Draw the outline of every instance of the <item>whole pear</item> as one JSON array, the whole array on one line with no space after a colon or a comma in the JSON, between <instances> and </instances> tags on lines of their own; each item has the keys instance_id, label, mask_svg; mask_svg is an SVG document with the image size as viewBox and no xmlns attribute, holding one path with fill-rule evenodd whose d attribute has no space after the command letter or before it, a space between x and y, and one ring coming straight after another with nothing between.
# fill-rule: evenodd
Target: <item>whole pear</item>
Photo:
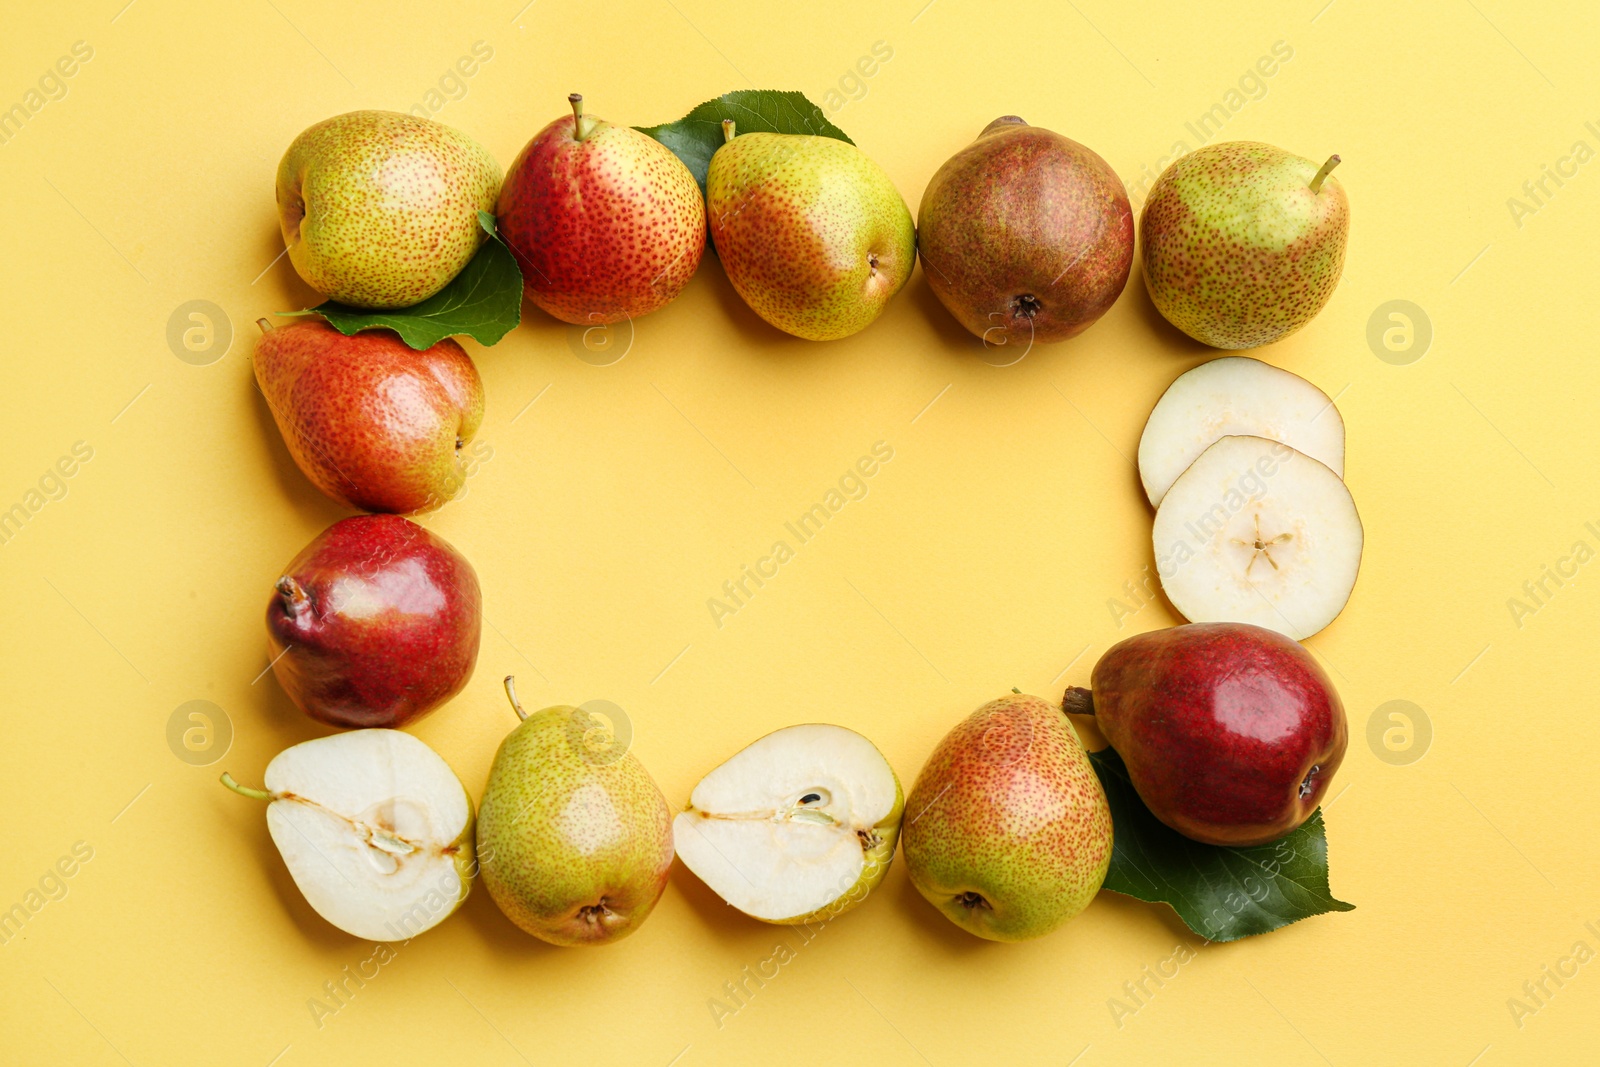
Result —
<instances>
[{"instance_id":1,"label":"whole pear","mask_svg":"<svg viewBox=\"0 0 1600 1067\"><path fill-rule=\"evenodd\" d=\"M413 350L388 330L364 331L347 337L321 319L308 319L275 329L263 318L253 361L256 378L292 457L309 479L334 500L362 510L401 513L433 510L453 498L466 480L465 449L481 423L485 404L482 382L471 359L457 342L448 338L424 351Z\"/></svg>"},{"instance_id":2,"label":"whole pear","mask_svg":"<svg viewBox=\"0 0 1600 1067\"><path fill-rule=\"evenodd\" d=\"M551 122L528 143L511 166L498 200L498 231L519 262L528 299L559 320L576 324L603 324L641 316L668 304L691 279L703 255L706 231L704 205L698 185L685 164L660 142L634 129L584 114L581 94L570 95L573 113Z\"/></svg>"},{"instance_id":3,"label":"whole pear","mask_svg":"<svg viewBox=\"0 0 1600 1067\"><path fill-rule=\"evenodd\" d=\"M398 515L361 515L338 521L313 540L290 562L276 582L266 613L272 670L287 694L312 718L339 727L397 727L423 716L463 689L472 674L479 648L481 625L481 592L475 572L466 559L442 538Z\"/></svg>"},{"instance_id":4,"label":"whole pear","mask_svg":"<svg viewBox=\"0 0 1600 1067\"><path fill-rule=\"evenodd\" d=\"M435 121L397 112L366 110L342 114L311 126L292 141L277 169L276 192L280 225L291 263L308 285L339 302L364 308L405 308L436 294L463 269L486 237L476 213L493 210L502 174L489 153L465 134Z\"/></svg>"},{"instance_id":5,"label":"whole pear","mask_svg":"<svg viewBox=\"0 0 1600 1067\"><path fill-rule=\"evenodd\" d=\"M1101 887L1111 859L1113 827L1107 799L1082 745L1062 710L1037 697L1017 694L985 704L946 735L923 768L906 804L901 840L910 879L921 894L953 922L977 936L998 941L1021 941L1049 933L1082 911Z\"/></svg>"},{"instance_id":6,"label":"whole pear","mask_svg":"<svg viewBox=\"0 0 1600 1067\"><path fill-rule=\"evenodd\" d=\"M1242 141L1210 144L1180 157L1158 177L1142 210L1140 228L1145 281L1153 303L1169 322L1195 339L1218 348L1243 349L1273 342L1301 328L1323 308L1340 279L1349 224L1349 206L1341 184L1328 174L1339 161L1337 154L1321 165L1268 144Z\"/></svg>"},{"instance_id":7,"label":"whole pear","mask_svg":"<svg viewBox=\"0 0 1600 1067\"><path fill-rule=\"evenodd\" d=\"M1347 726L1343 705L1328 676L1298 642L1273 630L1242 623L1193 623L1139 634L1114 645L1094 666L1091 690L1069 689L1064 703L1069 711L1093 713L1099 728L1124 761L1136 791L1155 817L1184 835L1209 844L1236 846L1264 844L1285 836L1306 820L1321 802L1346 750Z\"/></svg>"},{"instance_id":8,"label":"whole pear","mask_svg":"<svg viewBox=\"0 0 1600 1067\"><path fill-rule=\"evenodd\" d=\"M929 286L944 305L968 331L994 345L1061 341L1080 333L1109 310L1124 288L1133 257L1134 223L1125 188L1109 164L1092 150L1058 133L1030 125L1014 115L993 120L974 141L943 164L926 187L918 213L918 247Z\"/></svg>"},{"instance_id":9,"label":"whole pear","mask_svg":"<svg viewBox=\"0 0 1600 1067\"><path fill-rule=\"evenodd\" d=\"M477 849L481 877L500 910L524 931L553 944L567 946L611 943L630 934L649 916L665 887L674 852L671 814L659 788L637 758L615 739L608 744L593 737L594 720L580 708L557 705L529 715L519 706L510 676L504 684L522 723L502 741L493 762L479 811Z\"/></svg>"},{"instance_id":10,"label":"whole pear","mask_svg":"<svg viewBox=\"0 0 1600 1067\"><path fill-rule=\"evenodd\" d=\"M711 157L706 182L707 207L713 241L728 278L743 300L767 322L798 337L814 340L838 339L855 333L871 323L909 278L915 254L915 230L909 210L887 174L852 144L832 137L755 132L737 136L732 119L723 121L726 141Z\"/></svg>"}]
</instances>

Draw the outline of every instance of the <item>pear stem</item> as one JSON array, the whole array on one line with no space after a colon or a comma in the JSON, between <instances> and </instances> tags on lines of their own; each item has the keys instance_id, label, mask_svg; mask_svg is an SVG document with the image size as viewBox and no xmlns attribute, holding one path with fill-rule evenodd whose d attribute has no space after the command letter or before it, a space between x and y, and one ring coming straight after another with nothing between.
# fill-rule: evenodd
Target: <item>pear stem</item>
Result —
<instances>
[{"instance_id":1,"label":"pear stem","mask_svg":"<svg viewBox=\"0 0 1600 1067\"><path fill-rule=\"evenodd\" d=\"M736 136L735 129L735 120L731 119L724 119L721 123L724 135L725 143L730 142Z\"/></svg>"},{"instance_id":2,"label":"pear stem","mask_svg":"<svg viewBox=\"0 0 1600 1067\"><path fill-rule=\"evenodd\" d=\"M310 599L303 587L296 579L290 576L282 576L275 585L276 590L285 601L285 607L289 614L296 617L303 615L310 605Z\"/></svg>"},{"instance_id":3,"label":"pear stem","mask_svg":"<svg viewBox=\"0 0 1600 1067\"><path fill-rule=\"evenodd\" d=\"M1310 190L1313 194L1318 194L1326 177L1341 161L1341 157L1335 153L1326 161L1312 179L1309 186Z\"/></svg>"},{"instance_id":4,"label":"pear stem","mask_svg":"<svg viewBox=\"0 0 1600 1067\"><path fill-rule=\"evenodd\" d=\"M1073 714L1093 716L1095 712L1092 694L1090 690L1082 687L1069 687L1065 692L1062 704L1063 711L1068 714Z\"/></svg>"},{"instance_id":5,"label":"pear stem","mask_svg":"<svg viewBox=\"0 0 1600 1067\"><path fill-rule=\"evenodd\" d=\"M256 319L256 323L264 334L269 332L273 329L273 325L266 317Z\"/></svg>"},{"instance_id":6,"label":"pear stem","mask_svg":"<svg viewBox=\"0 0 1600 1067\"><path fill-rule=\"evenodd\" d=\"M514 676L509 675L504 678L504 687L515 712L521 720L527 720L527 714L518 700L514 686Z\"/></svg>"},{"instance_id":7,"label":"pear stem","mask_svg":"<svg viewBox=\"0 0 1600 1067\"><path fill-rule=\"evenodd\" d=\"M240 785L228 772L223 772L220 777L221 783L231 790L243 796L254 799L269 801L276 799L274 795L266 791Z\"/></svg>"},{"instance_id":8,"label":"pear stem","mask_svg":"<svg viewBox=\"0 0 1600 1067\"><path fill-rule=\"evenodd\" d=\"M585 131L583 121L583 96L578 93L571 93L568 98L574 114L574 140L580 142L585 141Z\"/></svg>"}]
</instances>

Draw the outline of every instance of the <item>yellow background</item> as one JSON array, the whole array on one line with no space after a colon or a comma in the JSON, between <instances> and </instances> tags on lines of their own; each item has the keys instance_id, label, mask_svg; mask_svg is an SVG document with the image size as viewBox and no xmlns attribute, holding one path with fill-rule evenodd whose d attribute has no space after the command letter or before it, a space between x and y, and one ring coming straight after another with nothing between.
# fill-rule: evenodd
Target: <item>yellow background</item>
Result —
<instances>
[{"instance_id":1,"label":"yellow background","mask_svg":"<svg viewBox=\"0 0 1600 1067\"><path fill-rule=\"evenodd\" d=\"M1600 525L1594 302L1600 163L1588 162L1519 226L1505 202L1582 140L1600 149L1593 5L1522 6L1499 0L1235 4L715 3L356 4L103 2L29 6L0 37L0 104L19 100L80 39L94 55L0 152L6 274L0 508L19 501L77 440L94 455L0 552L3 585L0 908L20 900L79 840L95 855L0 953L4 1061L31 1064L613 1063L646 1064L1548 1063L1594 1058L1600 962L1588 963L1519 1028L1505 1002L1600 926L1593 674L1600 605L1586 569L1516 624L1506 602ZM1094 147L1131 183L1280 40L1294 53L1221 131L1318 158L1337 150L1354 214L1345 277L1325 311L1298 335L1256 353L1336 393L1348 427L1348 477L1368 534L1360 582L1344 615L1309 643L1339 682L1352 739L1328 815L1333 891L1358 907L1243 942L1201 947L1168 910L1106 893L1066 929L1029 944L972 940L919 899L897 863L880 892L809 942L732 913L679 866L653 918L631 939L601 950L554 950L512 928L481 889L449 923L407 945L319 1029L306 1003L374 950L324 924L300 898L268 838L261 811L216 785L221 769L255 783L272 754L324 732L289 704L266 668L262 612L280 566L340 514L292 466L251 379L253 319L316 301L280 253L271 182L280 153L311 122L352 108L413 106L477 40L494 54L435 115L482 141L503 164L580 89L596 115L627 124L657 124L733 87L797 88L819 102L879 40L894 53L831 117L889 172L913 208L934 169L996 115L1013 111ZM537 312L492 351L469 344L487 384L486 461L462 498L423 520L476 564L489 625L468 691L416 727L477 794L511 718L498 681L513 672L529 705L608 698L628 711L637 753L675 804L708 768L769 729L817 718L857 727L881 746L908 787L937 739L966 712L1013 687L1055 697L1118 638L1176 621L1160 600L1116 624L1107 605L1151 563L1150 517L1130 462L1147 410L1174 375L1210 355L1159 320L1136 272L1115 308L1083 337L997 368L936 304L919 273L871 329L825 346L780 336L742 306L711 257L674 305L639 322L627 356L609 367L580 361L566 328ZM895 457L747 606L715 628L705 603L881 439ZM178 360L165 339L173 309L199 298L222 306L235 334L226 356L202 367ZM1368 717L1389 700L1414 701L1433 724L1432 748L1409 766L1382 762L1366 742ZM167 718L195 698L224 708L234 739L220 762L192 767L168 750ZM1408 366L1380 361L1365 338L1375 308L1413 300L1433 323L1432 349ZM706 1004L783 939L796 956L719 1029ZM1107 1002L1184 942L1197 956L1119 1027Z\"/></svg>"}]
</instances>

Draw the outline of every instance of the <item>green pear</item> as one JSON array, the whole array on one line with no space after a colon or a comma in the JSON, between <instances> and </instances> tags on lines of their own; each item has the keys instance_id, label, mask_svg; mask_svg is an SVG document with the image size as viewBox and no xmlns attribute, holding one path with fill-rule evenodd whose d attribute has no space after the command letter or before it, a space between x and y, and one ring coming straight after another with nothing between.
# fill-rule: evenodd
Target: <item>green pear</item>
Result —
<instances>
[{"instance_id":1,"label":"green pear","mask_svg":"<svg viewBox=\"0 0 1600 1067\"><path fill-rule=\"evenodd\" d=\"M578 707L553 706L528 716L516 699L512 677L505 678L507 693L522 722L502 743L492 764L478 818L477 855L481 877L500 910L523 930L555 945L584 945L614 942L635 931L650 913L664 890L674 852L670 811L659 788L634 755L621 742L597 743L594 718Z\"/></svg>"},{"instance_id":2,"label":"green pear","mask_svg":"<svg viewBox=\"0 0 1600 1067\"><path fill-rule=\"evenodd\" d=\"M280 225L291 263L308 285L339 302L365 308L395 308L413 305L437 293L465 267L485 238L477 212L494 212L501 178L500 167L486 150L461 132L437 122L402 113L368 110L342 114L311 126L292 142L278 167L276 189Z\"/></svg>"},{"instance_id":3,"label":"green pear","mask_svg":"<svg viewBox=\"0 0 1600 1067\"><path fill-rule=\"evenodd\" d=\"M908 207L886 173L851 143L829 137L758 132L735 136L733 120L724 120L725 143L711 156L706 183L708 218L716 251L735 290L758 315L781 330L809 340L837 339L856 333L871 323L909 278L915 257L915 229Z\"/></svg>"},{"instance_id":4,"label":"green pear","mask_svg":"<svg viewBox=\"0 0 1600 1067\"><path fill-rule=\"evenodd\" d=\"M1341 184L1328 174L1341 160L1335 154L1322 165L1257 141L1211 144L1180 157L1159 176L1142 210L1140 231L1145 281L1154 305L1169 322L1198 341L1223 349L1243 349L1273 342L1306 325L1325 305L1340 279L1349 224L1349 206Z\"/></svg>"},{"instance_id":5,"label":"green pear","mask_svg":"<svg viewBox=\"0 0 1600 1067\"><path fill-rule=\"evenodd\" d=\"M1016 694L985 704L946 735L925 764L906 804L901 844L910 879L921 894L951 920L970 933L995 941L1021 941L1049 933L1083 910L1102 886L1112 853L1112 821L1105 793L1071 724L1062 709L1038 697Z\"/></svg>"}]
</instances>

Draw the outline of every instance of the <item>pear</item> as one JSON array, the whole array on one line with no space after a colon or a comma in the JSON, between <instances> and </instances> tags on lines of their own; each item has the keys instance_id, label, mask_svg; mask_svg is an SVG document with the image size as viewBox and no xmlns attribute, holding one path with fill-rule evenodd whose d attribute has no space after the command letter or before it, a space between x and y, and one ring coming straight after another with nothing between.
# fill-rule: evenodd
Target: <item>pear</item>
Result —
<instances>
[{"instance_id":1,"label":"pear","mask_svg":"<svg viewBox=\"0 0 1600 1067\"><path fill-rule=\"evenodd\" d=\"M1364 543L1363 529L1352 495L1337 473L1319 461L1283 443L1249 435L1224 436L1202 452L1165 493L1155 516L1152 537L1162 588L1176 610L1191 622L1239 622L1269 628L1300 641L1310 637L1329 625L1347 604L1356 582Z\"/></svg>"},{"instance_id":2,"label":"pear","mask_svg":"<svg viewBox=\"0 0 1600 1067\"><path fill-rule=\"evenodd\" d=\"M298 553L276 580L266 611L271 669L289 697L313 719L339 727L396 727L419 719L461 691L472 675L479 649L482 620L480 584L470 562L443 538L399 515L360 515L337 521Z\"/></svg>"},{"instance_id":3,"label":"pear","mask_svg":"<svg viewBox=\"0 0 1600 1067\"><path fill-rule=\"evenodd\" d=\"M1333 401L1320 388L1294 374L1246 356L1225 356L1208 361L1180 375L1161 396L1147 420L1139 442L1137 462L1143 487L1152 505L1157 507L1174 482L1205 450L1224 436L1247 435L1282 442L1317 460L1342 477L1345 448L1345 425Z\"/></svg>"},{"instance_id":4,"label":"pear","mask_svg":"<svg viewBox=\"0 0 1600 1067\"><path fill-rule=\"evenodd\" d=\"M882 880L892 860L904 806L899 780L879 750L866 737L840 726L805 723L779 730L752 743L706 775L693 790L688 808L673 820L677 854L689 869L734 907L759 920L787 924L824 921L858 906Z\"/></svg>"},{"instance_id":5,"label":"pear","mask_svg":"<svg viewBox=\"0 0 1600 1067\"><path fill-rule=\"evenodd\" d=\"M1328 174L1341 160L1336 154L1320 165L1267 144L1241 141L1210 144L1180 157L1159 176L1142 209L1140 232L1145 280L1153 303L1169 322L1198 341L1223 349L1243 349L1273 342L1301 328L1324 307L1340 278L1349 224L1349 206L1341 184Z\"/></svg>"},{"instance_id":6,"label":"pear","mask_svg":"<svg viewBox=\"0 0 1600 1067\"><path fill-rule=\"evenodd\" d=\"M450 766L422 741L395 729L366 729L310 740L281 752L265 769L265 790L241 786L225 771L221 782L239 794L269 802L266 813L269 831L299 889L317 913L344 932L373 941L404 941L438 924L455 911L468 895L476 869L473 851L473 817L470 797Z\"/></svg>"},{"instance_id":7,"label":"pear","mask_svg":"<svg viewBox=\"0 0 1600 1067\"><path fill-rule=\"evenodd\" d=\"M549 943L566 946L610 943L629 935L647 918L665 888L673 853L671 814L659 788L634 755L615 744L597 746L589 735L592 718L579 707L553 706L528 716L517 701L512 677L505 678L507 694L522 723L501 743L492 764L479 813L477 852L484 883L501 911L521 929Z\"/></svg>"},{"instance_id":8,"label":"pear","mask_svg":"<svg viewBox=\"0 0 1600 1067\"><path fill-rule=\"evenodd\" d=\"M725 143L712 155L705 185L712 240L730 282L745 302L768 323L801 338L824 341L854 334L871 323L909 278L915 255L915 230L909 210L887 174L850 143L830 137L757 132L736 136L734 120L723 120Z\"/></svg>"},{"instance_id":9,"label":"pear","mask_svg":"<svg viewBox=\"0 0 1600 1067\"><path fill-rule=\"evenodd\" d=\"M413 513L435 509L455 497L468 477L462 455L483 420L485 403L482 381L471 359L457 342L448 338L423 351L414 351L388 330L365 331L348 337L318 318L276 328L263 318L253 361L257 381L293 459L310 480L335 501L366 511Z\"/></svg>"},{"instance_id":10,"label":"pear","mask_svg":"<svg viewBox=\"0 0 1600 1067\"><path fill-rule=\"evenodd\" d=\"M1067 710L1094 715L1098 727L1125 762L1131 782L1152 813L1170 827L1195 840L1221 846L1251 846L1277 841L1301 825L1325 798L1346 751L1348 729L1343 705L1330 679L1301 644L1269 629L1236 623L1194 623L1138 634L1111 647L1093 668L1092 690L1068 689L1062 702Z\"/></svg>"},{"instance_id":11,"label":"pear","mask_svg":"<svg viewBox=\"0 0 1600 1067\"><path fill-rule=\"evenodd\" d=\"M660 142L634 129L585 114L581 94L569 95L573 114L556 119L535 135L512 164L498 199L498 230L521 266L527 298L554 317L571 324L594 325L641 317L671 302L694 274L705 250L705 207L698 185L686 165Z\"/></svg>"},{"instance_id":12,"label":"pear","mask_svg":"<svg viewBox=\"0 0 1600 1067\"><path fill-rule=\"evenodd\" d=\"M902 847L910 879L920 893L953 922L974 935L996 941L1021 941L1049 933L1082 911L1102 887L1112 853L1112 821L1105 793L1073 728L1062 709L1038 697L1016 694L985 704L946 735L923 768L907 802Z\"/></svg>"},{"instance_id":13,"label":"pear","mask_svg":"<svg viewBox=\"0 0 1600 1067\"><path fill-rule=\"evenodd\" d=\"M1122 293L1133 260L1134 222L1123 183L1106 161L1087 147L1051 130L1031 126L1017 116L1002 116L985 127L978 138L940 166L924 192L918 214L918 246L928 284L943 305L974 335L994 345L1058 342L1077 335L1100 318Z\"/></svg>"},{"instance_id":14,"label":"pear","mask_svg":"<svg viewBox=\"0 0 1600 1067\"><path fill-rule=\"evenodd\" d=\"M437 293L464 268L485 238L477 212L493 211L502 173L490 154L465 134L433 120L395 112L367 110L338 115L309 127L290 144L277 169L276 192L280 226L291 263L307 284L336 301L359 307L385 309L411 306Z\"/></svg>"}]
</instances>

